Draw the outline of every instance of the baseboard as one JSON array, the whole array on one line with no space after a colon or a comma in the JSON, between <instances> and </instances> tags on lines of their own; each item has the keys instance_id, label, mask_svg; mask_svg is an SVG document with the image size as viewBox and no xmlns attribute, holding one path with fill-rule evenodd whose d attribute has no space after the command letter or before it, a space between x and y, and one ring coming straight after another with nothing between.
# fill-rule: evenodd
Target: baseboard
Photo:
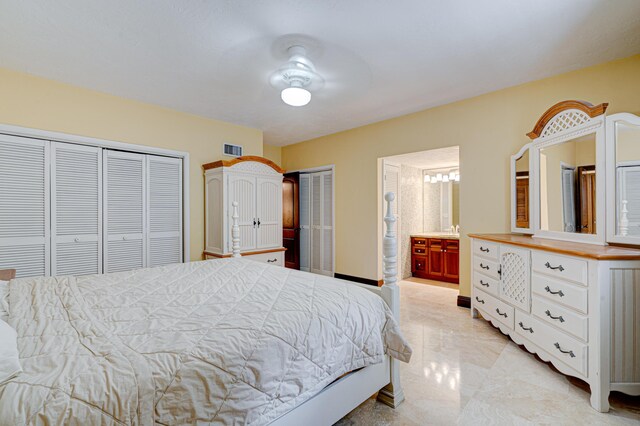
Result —
<instances>
[{"instance_id":1,"label":"baseboard","mask_svg":"<svg viewBox=\"0 0 640 426\"><path fill-rule=\"evenodd\" d=\"M466 308L470 308L471 306L471 300L469 296L465 296L459 295L457 297L457 306Z\"/></svg>"},{"instance_id":2,"label":"baseboard","mask_svg":"<svg viewBox=\"0 0 640 426\"><path fill-rule=\"evenodd\" d=\"M347 274L334 273L334 277L338 279L346 280L374 286L381 286L383 281L381 280L377 280L369 279L355 276L345 275Z\"/></svg>"}]
</instances>

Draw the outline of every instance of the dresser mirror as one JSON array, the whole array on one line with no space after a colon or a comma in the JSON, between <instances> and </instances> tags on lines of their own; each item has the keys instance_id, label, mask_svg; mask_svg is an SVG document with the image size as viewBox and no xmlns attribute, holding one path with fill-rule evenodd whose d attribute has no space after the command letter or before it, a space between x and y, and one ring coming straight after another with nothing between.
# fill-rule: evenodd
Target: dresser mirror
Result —
<instances>
[{"instance_id":1,"label":"dresser mirror","mask_svg":"<svg viewBox=\"0 0 640 426\"><path fill-rule=\"evenodd\" d=\"M532 233L532 223L530 179L531 162L530 149L530 144L527 144L516 154L511 157L511 184L512 216L511 220L512 226L512 232L529 234Z\"/></svg>"},{"instance_id":2,"label":"dresser mirror","mask_svg":"<svg viewBox=\"0 0 640 426\"><path fill-rule=\"evenodd\" d=\"M544 231L589 234L596 234L596 201L597 197L596 178L596 136L594 132L586 135L566 140L562 142L540 148L539 153L539 175L540 201L539 205L540 229Z\"/></svg>"},{"instance_id":3,"label":"dresser mirror","mask_svg":"<svg viewBox=\"0 0 640 426\"><path fill-rule=\"evenodd\" d=\"M607 140L607 179L608 183L607 192L608 211L615 213L609 215L607 227L608 241L613 242L631 244L640 244L640 117L626 113L612 115L607 118L606 134Z\"/></svg>"},{"instance_id":4,"label":"dresser mirror","mask_svg":"<svg viewBox=\"0 0 640 426\"><path fill-rule=\"evenodd\" d=\"M605 112L608 104L593 105L587 102L571 100L560 102L548 109L537 121L532 131L527 134L532 141L511 157L511 232L530 234L539 237L596 244L606 244L604 219L600 224L597 218L605 218Z\"/></svg>"}]
</instances>

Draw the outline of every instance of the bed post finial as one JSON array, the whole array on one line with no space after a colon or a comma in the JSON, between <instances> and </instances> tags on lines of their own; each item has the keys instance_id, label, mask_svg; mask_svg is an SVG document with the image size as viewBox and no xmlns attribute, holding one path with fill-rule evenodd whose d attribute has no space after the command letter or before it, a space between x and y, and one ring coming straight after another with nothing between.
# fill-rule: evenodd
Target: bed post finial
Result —
<instances>
[{"instance_id":1,"label":"bed post finial","mask_svg":"<svg viewBox=\"0 0 640 426\"><path fill-rule=\"evenodd\" d=\"M397 244L394 226L395 226L396 219L392 212L392 203L395 199L395 195L392 191L385 194L385 199L387 206L384 221L386 225L386 230L383 242L383 264L384 286L397 287Z\"/></svg>"},{"instance_id":2,"label":"bed post finial","mask_svg":"<svg viewBox=\"0 0 640 426\"><path fill-rule=\"evenodd\" d=\"M397 284L397 244L394 225L396 221L392 208L392 203L395 198L395 194L391 192L387 192L384 197L387 204L386 213L384 219L386 226L386 230L383 241L383 269L384 281L381 291L381 295L391 310L395 319L399 323L400 310L399 303L400 299L399 288ZM399 406L404 400L404 395L400 381L399 361L390 357L390 383L379 391L377 399L381 402L393 408Z\"/></svg>"},{"instance_id":3,"label":"bed post finial","mask_svg":"<svg viewBox=\"0 0 640 426\"><path fill-rule=\"evenodd\" d=\"M239 219L238 206L239 205L237 201L233 201L232 204L233 209L232 218L232 257L237 258L241 257L240 250L240 231L238 219Z\"/></svg>"}]
</instances>

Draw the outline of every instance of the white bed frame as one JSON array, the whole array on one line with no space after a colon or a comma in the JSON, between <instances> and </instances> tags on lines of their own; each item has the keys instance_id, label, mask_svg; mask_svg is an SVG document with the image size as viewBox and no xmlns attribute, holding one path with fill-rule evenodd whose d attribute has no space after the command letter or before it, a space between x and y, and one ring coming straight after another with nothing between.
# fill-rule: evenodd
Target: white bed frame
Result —
<instances>
[{"instance_id":1,"label":"white bed frame","mask_svg":"<svg viewBox=\"0 0 640 426\"><path fill-rule=\"evenodd\" d=\"M323 426L332 425L377 392L377 400L393 408L403 402L404 396L400 382L399 361L385 355L385 362L360 369L337 380L310 399L272 422L271 425L282 426ZM383 242L383 264L384 284L379 287L344 281L345 285L357 285L373 292L383 298L391 310L395 318L399 323L399 288L397 284L397 242L394 228L396 220L392 213L391 205L395 198L393 193L389 192L385 195L386 205L386 214L384 218L386 231ZM232 220L232 249L233 257L240 257L240 230L238 224L238 203L234 201Z\"/></svg>"}]
</instances>

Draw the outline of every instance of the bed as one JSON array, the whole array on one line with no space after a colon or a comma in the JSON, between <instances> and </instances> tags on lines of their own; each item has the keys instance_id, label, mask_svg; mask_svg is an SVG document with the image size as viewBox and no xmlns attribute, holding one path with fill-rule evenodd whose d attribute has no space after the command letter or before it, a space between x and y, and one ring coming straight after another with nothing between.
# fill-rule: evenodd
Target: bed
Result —
<instances>
[{"instance_id":1,"label":"bed","mask_svg":"<svg viewBox=\"0 0 640 426\"><path fill-rule=\"evenodd\" d=\"M394 218L387 211L385 242L385 284L378 289L238 258L237 244L233 244L235 258L186 263L104 275L11 279L5 297L8 324L14 329L22 372L0 385L0 424L193 424L200 423L261 425L332 424L377 391L381 401L395 407L403 400L398 371L398 361L408 362L412 353L398 327L398 288L395 282L395 239L392 228ZM237 236L237 219L232 233ZM387 195L389 205L393 195Z\"/></svg>"}]
</instances>

